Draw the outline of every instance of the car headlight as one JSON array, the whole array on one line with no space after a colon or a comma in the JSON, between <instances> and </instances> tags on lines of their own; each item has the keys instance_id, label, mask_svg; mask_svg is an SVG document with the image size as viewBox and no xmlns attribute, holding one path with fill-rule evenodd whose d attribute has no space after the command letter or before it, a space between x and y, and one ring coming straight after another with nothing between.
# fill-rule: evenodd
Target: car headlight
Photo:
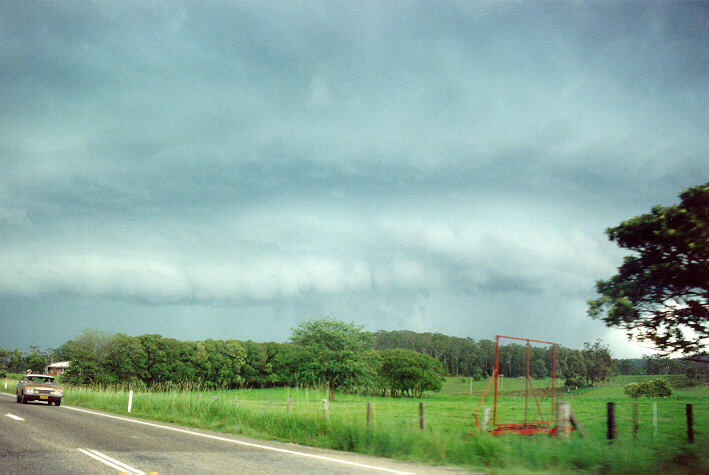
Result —
<instances>
[{"instance_id":1,"label":"car headlight","mask_svg":"<svg viewBox=\"0 0 709 475\"><path fill-rule=\"evenodd\" d=\"M63 395L63 391L61 390L53 390L51 394L54 396L57 396L62 397Z\"/></svg>"},{"instance_id":2,"label":"car headlight","mask_svg":"<svg viewBox=\"0 0 709 475\"><path fill-rule=\"evenodd\" d=\"M25 389L24 392L25 394L30 395L34 394L35 390L31 388L27 388L29 389Z\"/></svg>"}]
</instances>

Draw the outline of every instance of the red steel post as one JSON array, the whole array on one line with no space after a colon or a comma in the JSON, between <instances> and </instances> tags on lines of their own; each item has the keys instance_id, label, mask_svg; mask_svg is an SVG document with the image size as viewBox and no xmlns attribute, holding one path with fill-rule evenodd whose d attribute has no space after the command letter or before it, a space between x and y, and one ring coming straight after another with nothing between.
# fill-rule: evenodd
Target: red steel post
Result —
<instances>
[{"instance_id":1,"label":"red steel post","mask_svg":"<svg viewBox=\"0 0 709 475\"><path fill-rule=\"evenodd\" d=\"M496 338L495 363L494 372L494 395L493 418L493 425L496 425L497 400L498 398L498 386L499 364L499 342L500 338L499 334Z\"/></svg>"}]
</instances>

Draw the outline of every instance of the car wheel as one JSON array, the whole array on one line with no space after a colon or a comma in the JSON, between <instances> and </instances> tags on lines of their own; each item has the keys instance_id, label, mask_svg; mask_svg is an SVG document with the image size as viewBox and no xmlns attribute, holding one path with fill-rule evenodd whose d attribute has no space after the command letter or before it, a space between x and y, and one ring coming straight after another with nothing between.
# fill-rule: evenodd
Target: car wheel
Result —
<instances>
[{"instance_id":1,"label":"car wheel","mask_svg":"<svg viewBox=\"0 0 709 475\"><path fill-rule=\"evenodd\" d=\"M20 398L21 405L22 404L27 404L27 399L26 399L24 394L22 394Z\"/></svg>"},{"instance_id":2,"label":"car wheel","mask_svg":"<svg viewBox=\"0 0 709 475\"><path fill-rule=\"evenodd\" d=\"M56 400L54 404L57 406L60 406L61 402L62 401Z\"/></svg>"},{"instance_id":3,"label":"car wheel","mask_svg":"<svg viewBox=\"0 0 709 475\"><path fill-rule=\"evenodd\" d=\"M17 393L16 395L16 402L19 403L20 403L20 397Z\"/></svg>"}]
</instances>

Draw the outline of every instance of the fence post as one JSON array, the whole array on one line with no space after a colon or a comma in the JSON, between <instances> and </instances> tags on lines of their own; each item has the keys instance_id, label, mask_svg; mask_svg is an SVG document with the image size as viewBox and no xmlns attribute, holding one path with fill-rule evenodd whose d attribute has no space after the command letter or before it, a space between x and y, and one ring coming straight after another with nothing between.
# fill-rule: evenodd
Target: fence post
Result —
<instances>
[{"instance_id":1,"label":"fence post","mask_svg":"<svg viewBox=\"0 0 709 475\"><path fill-rule=\"evenodd\" d=\"M367 402L366 415L367 426L369 427L371 425L372 413L372 407L371 402Z\"/></svg>"},{"instance_id":2,"label":"fence post","mask_svg":"<svg viewBox=\"0 0 709 475\"><path fill-rule=\"evenodd\" d=\"M658 403L654 402L652 408L653 406L653 438L657 438L657 427L658 423L657 412L657 404Z\"/></svg>"},{"instance_id":3,"label":"fence post","mask_svg":"<svg viewBox=\"0 0 709 475\"><path fill-rule=\"evenodd\" d=\"M568 402L562 401L557 401L556 406L556 436L561 439L568 439L570 434L569 424L570 422L570 407Z\"/></svg>"},{"instance_id":4,"label":"fence post","mask_svg":"<svg viewBox=\"0 0 709 475\"><path fill-rule=\"evenodd\" d=\"M616 437L616 426L614 406L614 402L607 402L607 438L609 441L611 444Z\"/></svg>"},{"instance_id":5,"label":"fence post","mask_svg":"<svg viewBox=\"0 0 709 475\"><path fill-rule=\"evenodd\" d=\"M694 440L693 416L693 404L687 404L686 407L687 431L688 442L693 444Z\"/></svg>"},{"instance_id":6,"label":"fence post","mask_svg":"<svg viewBox=\"0 0 709 475\"><path fill-rule=\"evenodd\" d=\"M483 411L483 416L481 426L481 432L484 433L488 431L488 429L490 417L491 408L488 406L486 406Z\"/></svg>"},{"instance_id":7,"label":"fence post","mask_svg":"<svg viewBox=\"0 0 709 475\"><path fill-rule=\"evenodd\" d=\"M323 412L324 416L326 419L329 418L329 403L327 398L325 398L322 400L323 404Z\"/></svg>"},{"instance_id":8,"label":"fence post","mask_svg":"<svg viewBox=\"0 0 709 475\"><path fill-rule=\"evenodd\" d=\"M419 428L422 430L426 429L425 428L425 419L424 404L423 402L419 402Z\"/></svg>"},{"instance_id":9,"label":"fence post","mask_svg":"<svg viewBox=\"0 0 709 475\"><path fill-rule=\"evenodd\" d=\"M639 418L638 414L639 410L639 406L637 402L636 401L633 405L633 439L637 438L637 435L639 427Z\"/></svg>"},{"instance_id":10,"label":"fence post","mask_svg":"<svg viewBox=\"0 0 709 475\"><path fill-rule=\"evenodd\" d=\"M287 402L287 414L290 414L291 411L292 399L291 397L288 397Z\"/></svg>"},{"instance_id":11,"label":"fence post","mask_svg":"<svg viewBox=\"0 0 709 475\"><path fill-rule=\"evenodd\" d=\"M133 392L131 389L129 392L129 396L127 412L130 413L132 408L132 404Z\"/></svg>"}]
</instances>

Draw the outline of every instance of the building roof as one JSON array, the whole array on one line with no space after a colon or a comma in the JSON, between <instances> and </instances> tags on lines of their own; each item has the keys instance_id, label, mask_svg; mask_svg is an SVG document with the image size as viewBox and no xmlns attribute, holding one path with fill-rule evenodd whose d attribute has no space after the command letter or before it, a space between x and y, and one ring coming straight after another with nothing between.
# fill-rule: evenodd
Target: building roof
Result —
<instances>
[{"instance_id":1,"label":"building roof","mask_svg":"<svg viewBox=\"0 0 709 475\"><path fill-rule=\"evenodd\" d=\"M52 363L48 365L47 364L47 368L65 368L71 365L71 361L62 361L60 362Z\"/></svg>"}]
</instances>

